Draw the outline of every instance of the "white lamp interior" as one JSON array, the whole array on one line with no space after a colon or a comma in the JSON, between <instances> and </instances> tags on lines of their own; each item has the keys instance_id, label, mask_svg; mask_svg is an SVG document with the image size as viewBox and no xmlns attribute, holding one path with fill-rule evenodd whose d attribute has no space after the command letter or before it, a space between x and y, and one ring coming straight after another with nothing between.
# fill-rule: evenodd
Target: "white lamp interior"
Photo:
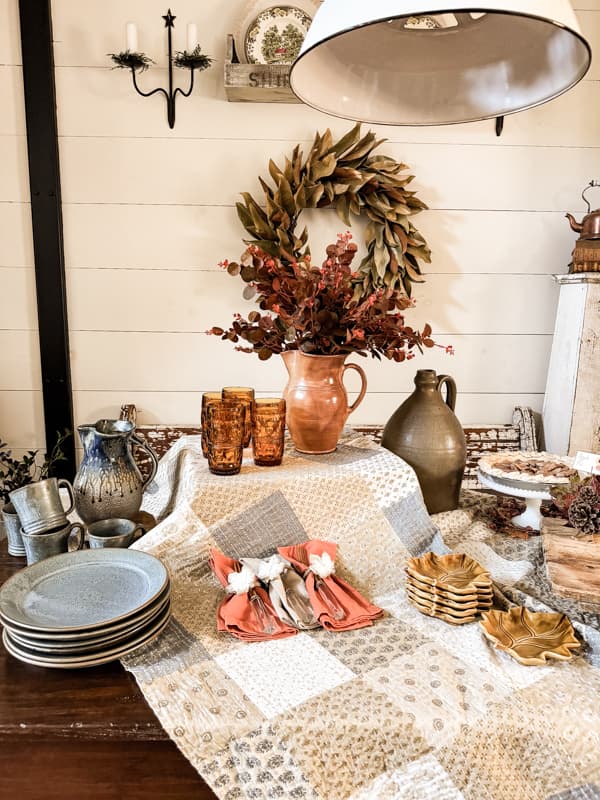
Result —
<instances>
[{"instance_id":1,"label":"white lamp interior","mask_svg":"<svg viewBox=\"0 0 600 800\"><path fill-rule=\"evenodd\" d=\"M588 69L590 61L589 48L576 29L577 24L573 15L574 30L547 19L510 12L477 10L399 16L372 22L357 17L357 26L351 26L352 14L340 13L339 23L333 23L327 1L316 16L299 58L293 67L291 79L293 89L303 101L330 114L377 123L419 125L465 122L494 117L531 107L558 96L580 80ZM413 3L379 3L399 9ZM379 13L377 2L361 4ZM319 22L320 12L325 12L325 25ZM334 2L340 12L347 5Z\"/></svg>"}]
</instances>

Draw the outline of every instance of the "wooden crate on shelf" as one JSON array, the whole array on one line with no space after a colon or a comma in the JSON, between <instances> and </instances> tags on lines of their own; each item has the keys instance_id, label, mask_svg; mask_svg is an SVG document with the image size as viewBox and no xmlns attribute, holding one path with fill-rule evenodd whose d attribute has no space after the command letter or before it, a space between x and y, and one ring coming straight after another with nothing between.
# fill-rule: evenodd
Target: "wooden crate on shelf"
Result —
<instances>
[{"instance_id":1,"label":"wooden crate on shelf","mask_svg":"<svg viewBox=\"0 0 600 800\"><path fill-rule=\"evenodd\" d=\"M477 479L477 460L484 455L495 452L507 452L521 450L533 451L538 449L533 415L530 409L518 406L513 413L513 424L468 426L464 428L467 442L467 462L463 482L464 488L482 488ZM181 435L196 435L201 433L199 426L181 425L142 425L137 426L137 432L143 436L161 458ZM355 430L369 437L379 444L384 425L353 425ZM129 404L121 406L121 418L136 423L137 411L135 405Z\"/></svg>"},{"instance_id":2,"label":"wooden crate on shelf","mask_svg":"<svg viewBox=\"0 0 600 800\"><path fill-rule=\"evenodd\" d=\"M230 33L227 38L227 53L225 63L224 83L227 100L236 102L300 103L298 99L291 90L289 81L290 65L241 64L237 59L233 37Z\"/></svg>"},{"instance_id":3,"label":"wooden crate on shelf","mask_svg":"<svg viewBox=\"0 0 600 800\"><path fill-rule=\"evenodd\" d=\"M548 578L557 594L595 607L595 612L600 611L600 535L584 535L571 528L565 520L544 518L541 530L545 561Z\"/></svg>"},{"instance_id":4,"label":"wooden crate on shelf","mask_svg":"<svg viewBox=\"0 0 600 800\"><path fill-rule=\"evenodd\" d=\"M464 427L467 449L467 461L462 486L466 488L482 488L477 478L477 467L478 461L482 456L497 452L534 451L538 449L536 429L533 412L528 407L516 407L513 413L513 420L512 424L488 425L470 425ZM380 442L383 429L381 425L369 425L365 426L352 426L358 431L370 436L375 441Z\"/></svg>"}]
</instances>

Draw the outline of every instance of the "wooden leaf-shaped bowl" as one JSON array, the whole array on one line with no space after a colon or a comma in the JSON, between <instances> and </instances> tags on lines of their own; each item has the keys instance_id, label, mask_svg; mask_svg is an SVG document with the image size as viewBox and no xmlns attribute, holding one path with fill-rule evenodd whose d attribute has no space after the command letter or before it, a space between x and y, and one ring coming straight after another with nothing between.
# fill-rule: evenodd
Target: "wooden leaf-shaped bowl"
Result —
<instances>
[{"instance_id":1,"label":"wooden leaf-shaped bowl","mask_svg":"<svg viewBox=\"0 0 600 800\"><path fill-rule=\"evenodd\" d=\"M408 595L410 601L413 606L419 610L422 614L442 620L451 624L458 625L466 624L476 621L477 612L467 612L454 614L448 610L444 610L434 605L423 604L417 599Z\"/></svg>"},{"instance_id":2,"label":"wooden leaf-shaped bowl","mask_svg":"<svg viewBox=\"0 0 600 800\"><path fill-rule=\"evenodd\" d=\"M477 602L481 604L487 604L491 607L494 595L491 589L483 589L479 588L471 593L466 593L456 594L450 591L442 589L440 585L432 585L419 580L407 572L406 586L410 585L414 588L419 590L435 598L438 597L443 600L452 600L459 603L471 602Z\"/></svg>"},{"instance_id":3,"label":"wooden leaf-shaped bowl","mask_svg":"<svg viewBox=\"0 0 600 800\"><path fill-rule=\"evenodd\" d=\"M434 605L447 608L452 614L452 609L459 611L463 611L470 610L475 612L491 608L493 600L485 601L477 599L461 602L447 597L438 593L431 593L425 591L411 582L407 580L406 588L406 592L414 597L424 604Z\"/></svg>"},{"instance_id":4,"label":"wooden leaf-shaped bowl","mask_svg":"<svg viewBox=\"0 0 600 800\"><path fill-rule=\"evenodd\" d=\"M524 607L516 606L507 611L492 610L482 613L481 627L485 636L498 648L505 651L523 665L544 665L548 659L569 660L573 658L573 650L579 649L581 644L576 638L570 620L562 613L531 612Z\"/></svg>"},{"instance_id":5,"label":"wooden leaf-shaped bowl","mask_svg":"<svg viewBox=\"0 0 600 800\"><path fill-rule=\"evenodd\" d=\"M465 554L453 553L439 556L432 552L428 552L422 557L410 559L407 563L406 568L408 573L417 579L432 586L436 586L456 594L471 594L476 593L478 588L490 589L492 584L490 573L486 570L476 561Z\"/></svg>"},{"instance_id":6,"label":"wooden leaf-shaped bowl","mask_svg":"<svg viewBox=\"0 0 600 800\"><path fill-rule=\"evenodd\" d=\"M432 612L438 612L450 615L457 618L474 617L479 613L477 607L460 609L453 608L441 603L424 600L418 595L411 590L407 588L407 596L414 604L420 607L429 609Z\"/></svg>"}]
</instances>

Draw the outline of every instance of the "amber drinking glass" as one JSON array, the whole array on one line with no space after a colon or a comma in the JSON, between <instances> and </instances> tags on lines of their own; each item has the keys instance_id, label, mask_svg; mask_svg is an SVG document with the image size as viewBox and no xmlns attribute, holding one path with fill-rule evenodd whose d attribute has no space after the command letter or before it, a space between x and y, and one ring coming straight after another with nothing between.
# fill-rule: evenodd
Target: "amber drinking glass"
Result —
<instances>
[{"instance_id":1,"label":"amber drinking glass","mask_svg":"<svg viewBox=\"0 0 600 800\"><path fill-rule=\"evenodd\" d=\"M284 443L286 404L284 399L276 398L262 398L254 401L252 408L252 443L254 463L259 466L276 466L281 464L284 448Z\"/></svg>"},{"instance_id":2,"label":"amber drinking glass","mask_svg":"<svg viewBox=\"0 0 600 800\"><path fill-rule=\"evenodd\" d=\"M205 458L208 458L208 434L206 410L209 404L216 402L221 402L222 398L221 392L206 392L202 394L201 417L201 439L202 453Z\"/></svg>"},{"instance_id":3,"label":"amber drinking glass","mask_svg":"<svg viewBox=\"0 0 600 800\"><path fill-rule=\"evenodd\" d=\"M243 449L245 411L245 406L241 402L225 400L218 402L212 402L207 405L206 411L207 425L208 464L210 472L220 475L228 475L240 473Z\"/></svg>"},{"instance_id":4,"label":"amber drinking glass","mask_svg":"<svg viewBox=\"0 0 600 800\"><path fill-rule=\"evenodd\" d=\"M248 447L250 443L251 433L251 414L252 404L254 400L254 389L249 387L244 387L230 386L222 388L222 398L225 400L233 400L244 403L245 409L244 436L244 447Z\"/></svg>"}]
</instances>

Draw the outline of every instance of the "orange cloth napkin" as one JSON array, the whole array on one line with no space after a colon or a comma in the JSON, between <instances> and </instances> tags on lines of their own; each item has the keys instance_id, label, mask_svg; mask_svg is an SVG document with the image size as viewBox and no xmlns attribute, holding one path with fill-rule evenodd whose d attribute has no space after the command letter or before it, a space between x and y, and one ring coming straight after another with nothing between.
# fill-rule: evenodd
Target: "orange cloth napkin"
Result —
<instances>
[{"instance_id":1,"label":"orange cloth napkin","mask_svg":"<svg viewBox=\"0 0 600 800\"><path fill-rule=\"evenodd\" d=\"M298 569L305 579L307 591L317 619L324 628L335 631L349 630L372 625L372 621L384 615L382 609L370 603L357 591L341 578L335 576L335 559L337 547L334 543L318 540L310 540L300 545L295 545L278 548L278 552Z\"/></svg>"},{"instance_id":2,"label":"orange cloth napkin","mask_svg":"<svg viewBox=\"0 0 600 800\"><path fill-rule=\"evenodd\" d=\"M217 629L221 632L227 632L242 640L257 642L287 637L297 634L297 629L286 624L279 619L264 589L260 587L257 579L253 572L238 561L228 557L216 549L211 549L209 560L210 567L219 581L226 589L228 594L219 605L217 613Z\"/></svg>"}]
</instances>

